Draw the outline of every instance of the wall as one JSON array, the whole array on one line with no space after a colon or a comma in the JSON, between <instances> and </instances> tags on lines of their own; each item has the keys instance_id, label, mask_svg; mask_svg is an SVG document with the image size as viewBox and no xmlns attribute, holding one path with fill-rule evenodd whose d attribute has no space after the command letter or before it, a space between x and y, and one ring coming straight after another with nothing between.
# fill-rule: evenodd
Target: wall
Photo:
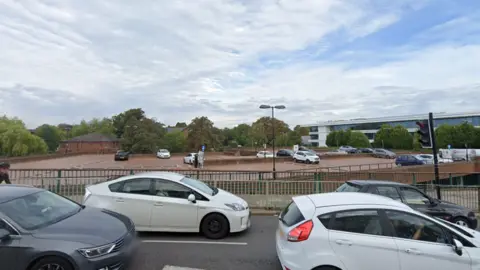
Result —
<instances>
[{"instance_id":1,"label":"wall","mask_svg":"<svg viewBox=\"0 0 480 270\"><path fill-rule=\"evenodd\" d=\"M64 142L66 143L61 143L59 149L56 151L59 153L82 153L86 154L107 153L113 153L119 149L119 142Z\"/></svg>"}]
</instances>

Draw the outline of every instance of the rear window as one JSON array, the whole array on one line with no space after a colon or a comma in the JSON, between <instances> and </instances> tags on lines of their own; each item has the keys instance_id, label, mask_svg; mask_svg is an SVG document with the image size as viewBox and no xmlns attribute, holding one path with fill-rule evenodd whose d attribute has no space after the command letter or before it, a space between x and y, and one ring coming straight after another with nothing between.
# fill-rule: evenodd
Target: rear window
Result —
<instances>
[{"instance_id":1,"label":"rear window","mask_svg":"<svg viewBox=\"0 0 480 270\"><path fill-rule=\"evenodd\" d=\"M335 191L338 192L358 192L360 190L360 186L358 186L348 182L347 182L343 184Z\"/></svg>"},{"instance_id":2,"label":"rear window","mask_svg":"<svg viewBox=\"0 0 480 270\"><path fill-rule=\"evenodd\" d=\"M305 218L298 208L294 201L288 205L280 215L280 219L283 223L285 225L289 227L294 225L300 222L305 220Z\"/></svg>"}]
</instances>

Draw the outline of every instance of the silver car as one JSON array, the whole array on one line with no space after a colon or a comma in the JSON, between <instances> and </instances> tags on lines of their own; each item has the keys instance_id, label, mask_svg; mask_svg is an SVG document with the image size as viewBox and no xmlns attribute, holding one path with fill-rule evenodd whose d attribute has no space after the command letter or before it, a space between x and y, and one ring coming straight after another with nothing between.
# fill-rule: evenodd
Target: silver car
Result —
<instances>
[{"instance_id":1,"label":"silver car","mask_svg":"<svg viewBox=\"0 0 480 270\"><path fill-rule=\"evenodd\" d=\"M372 154L374 157L383 158L395 159L396 158L396 154L394 152L384 149L374 149Z\"/></svg>"}]
</instances>

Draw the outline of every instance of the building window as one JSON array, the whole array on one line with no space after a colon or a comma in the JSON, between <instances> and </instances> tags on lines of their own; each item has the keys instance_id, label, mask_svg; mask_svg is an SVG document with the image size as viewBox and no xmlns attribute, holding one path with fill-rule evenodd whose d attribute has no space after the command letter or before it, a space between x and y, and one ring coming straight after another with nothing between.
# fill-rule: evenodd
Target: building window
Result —
<instances>
[{"instance_id":1,"label":"building window","mask_svg":"<svg viewBox=\"0 0 480 270\"><path fill-rule=\"evenodd\" d=\"M313 126L311 127L310 128L310 132L318 132L318 126Z\"/></svg>"},{"instance_id":2,"label":"building window","mask_svg":"<svg viewBox=\"0 0 480 270\"><path fill-rule=\"evenodd\" d=\"M319 135L315 134L311 134L313 135L310 135L310 139L313 140L318 140L319 139Z\"/></svg>"},{"instance_id":3,"label":"building window","mask_svg":"<svg viewBox=\"0 0 480 270\"><path fill-rule=\"evenodd\" d=\"M319 143L317 142L311 142L310 144L312 145L310 146L317 147L319 146Z\"/></svg>"}]
</instances>

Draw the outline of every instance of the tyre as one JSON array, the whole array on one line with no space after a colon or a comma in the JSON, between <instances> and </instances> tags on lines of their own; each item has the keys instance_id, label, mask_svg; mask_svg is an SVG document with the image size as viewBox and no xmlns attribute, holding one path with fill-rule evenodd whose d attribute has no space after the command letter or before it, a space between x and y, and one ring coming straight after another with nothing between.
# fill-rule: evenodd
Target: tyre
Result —
<instances>
[{"instance_id":1,"label":"tyre","mask_svg":"<svg viewBox=\"0 0 480 270\"><path fill-rule=\"evenodd\" d=\"M209 214L208 216L204 218L201 224L201 231L204 236L210 239L220 239L224 238L228 235L230 231L229 224L228 220L223 216L219 214Z\"/></svg>"},{"instance_id":2,"label":"tyre","mask_svg":"<svg viewBox=\"0 0 480 270\"><path fill-rule=\"evenodd\" d=\"M339 270L341 269L331 266L318 266L320 267L316 267L313 269L311 270Z\"/></svg>"},{"instance_id":3,"label":"tyre","mask_svg":"<svg viewBox=\"0 0 480 270\"><path fill-rule=\"evenodd\" d=\"M470 227L470 223L467 218L461 217L457 217L452 220L452 222L458 225L469 228Z\"/></svg>"},{"instance_id":4,"label":"tyre","mask_svg":"<svg viewBox=\"0 0 480 270\"><path fill-rule=\"evenodd\" d=\"M66 260L60 257L54 256L49 256L43 258L39 260L28 269L29 270L46 270L50 269L63 270L74 270L74 269L70 263Z\"/></svg>"},{"instance_id":5,"label":"tyre","mask_svg":"<svg viewBox=\"0 0 480 270\"><path fill-rule=\"evenodd\" d=\"M297 163L297 159L294 158L293 161L295 163Z\"/></svg>"},{"instance_id":6,"label":"tyre","mask_svg":"<svg viewBox=\"0 0 480 270\"><path fill-rule=\"evenodd\" d=\"M306 164L311 164L311 161L307 159L306 162Z\"/></svg>"}]
</instances>

